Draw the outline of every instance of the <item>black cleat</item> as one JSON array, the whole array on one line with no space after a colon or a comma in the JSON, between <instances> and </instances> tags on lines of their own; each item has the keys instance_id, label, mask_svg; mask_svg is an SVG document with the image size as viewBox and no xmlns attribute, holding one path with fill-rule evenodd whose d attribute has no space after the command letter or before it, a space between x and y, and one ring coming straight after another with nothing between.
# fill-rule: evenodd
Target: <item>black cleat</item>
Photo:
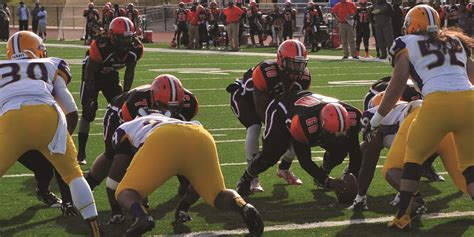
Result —
<instances>
[{"instance_id":1,"label":"black cleat","mask_svg":"<svg viewBox=\"0 0 474 237\"><path fill-rule=\"evenodd\" d=\"M78 153L77 158L78 163L81 165L86 165L87 163L86 159L86 155L81 153Z\"/></svg>"},{"instance_id":2,"label":"black cleat","mask_svg":"<svg viewBox=\"0 0 474 237\"><path fill-rule=\"evenodd\" d=\"M79 216L80 213L78 211L73 205L71 202L63 202L61 205L61 210L63 214L63 216Z\"/></svg>"},{"instance_id":3,"label":"black cleat","mask_svg":"<svg viewBox=\"0 0 474 237\"><path fill-rule=\"evenodd\" d=\"M247 203L243 208L243 213L242 211L243 219L249 231L249 236L262 236L264 231L264 224L262 219L258 211L255 207L250 204Z\"/></svg>"},{"instance_id":4,"label":"black cleat","mask_svg":"<svg viewBox=\"0 0 474 237\"><path fill-rule=\"evenodd\" d=\"M423 165L421 169L421 176L427 179L428 181L433 182L437 181L438 182L444 182L445 180L441 175L437 174L432 164L430 165Z\"/></svg>"},{"instance_id":5,"label":"black cleat","mask_svg":"<svg viewBox=\"0 0 474 237\"><path fill-rule=\"evenodd\" d=\"M142 217L137 217L135 221L132 225L126 232L126 237L133 237L140 236L144 233L150 231L155 227L155 224L154 220L152 216L147 214L148 215L140 216Z\"/></svg>"},{"instance_id":6,"label":"black cleat","mask_svg":"<svg viewBox=\"0 0 474 237\"><path fill-rule=\"evenodd\" d=\"M250 189L251 184L251 180L246 180L242 176L237 185L236 191L242 196L248 196L252 193Z\"/></svg>"},{"instance_id":7,"label":"black cleat","mask_svg":"<svg viewBox=\"0 0 474 237\"><path fill-rule=\"evenodd\" d=\"M55 195L55 194L48 190L49 191L45 192L39 191L37 188L36 193L36 195L39 201L43 202L44 203L49 207L54 208L61 208L62 200Z\"/></svg>"},{"instance_id":8,"label":"black cleat","mask_svg":"<svg viewBox=\"0 0 474 237\"><path fill-rule=\"evenodd\" d=\"M184 223L190 221L192 221L192 218L189 213L188 213L184 211L176 210L175 215L175 222L178 223Z\"/></svg>"}]
</instances>

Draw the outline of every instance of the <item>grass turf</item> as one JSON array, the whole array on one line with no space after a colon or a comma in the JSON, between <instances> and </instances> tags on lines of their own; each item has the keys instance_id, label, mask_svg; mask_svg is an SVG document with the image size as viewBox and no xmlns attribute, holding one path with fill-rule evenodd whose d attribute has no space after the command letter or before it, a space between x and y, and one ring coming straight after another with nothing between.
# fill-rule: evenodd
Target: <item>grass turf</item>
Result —
<instances>
[{"instance_id":1,"label":"grass turf","mask_svg":"<svg viewBox=\"0 0 474 237\"><path fill-rule=\"evenodd\" d=\"M198 118L211 132L218 143L219 157L227 187L233 188L245 167L244 143L240 141L245 138L245 129L231 130L224 128L242 128L228 106L228 95L224 88L247 69L258 63L263 57L204 55L160 53L147 52L137 67L134 86L149 83L159 73L171 73L182 79L183 85L195 93L200 103ZM291 167L304 182L303 186L289 186L275 175L275 166L260 175L266 192L250 196L248 200L259 209L267 226L294 223L300 224L325 221L339 221L354 218L370 218L393 215L396 209L387 205L395 193L382 178L378 169L368 194L370 210L362 213L354 213L346 209L345 205L336 204L335 194L316 189L311 178L296 163ZM0 181L0 236L48 236L87 235L87 229L79 217L61 217L59 209L48 209L36 200L34 192L35 184L33 177L8 177ZM190 210L194 220L186 225L175 226L171 224L174 218L174 209L179 200L177 193L177 179L171 179L151 195L151 212L157 221L152 234L166 234L244 228L239 216L213 209L200 201ZM338 81L373 80L390 74L391 70L389 64L333 61L329 62L311 61L308 65L313 76L312 91L347 101L362 109L362 100L367 90L368 84L342 84ZM474 236L473 217L424 220L422 225L409 232L387 230L384 223L322 228L306 230L269 231L265 236L345 236L349 235L380 236L404 236ZM426 196L429 212L473 211L472 201L456 190L449 177L445 183L423 183L422 191ZM78 103L81 71L80 61L85 53L85 49L58 49L50 47L48 51L50 56L61 57L69 60L74 78L69 87ZM87 159L89 164L82 169L87 171L94 158L104 149L101 139L103 110L99 110L97 117L91 128L91 135L88 142ZM102 223L110 215L104 184L96 188L94 193ZM122 235L131 222L118 226L106 226L105 231L110 236ZM29 171L17 164L8 171L7 175L29 173ZM332 176L339 176L344 164L332 171ZM313 156L322 157L320 148L314 148ZM106 102L101 95L99 108L105 108ZM213 73L203 73L197 68L208 68ZM436 161L436 169L443 171L441 162ZM379 165L385 161L382 156ZM53 190L58 190L53 183Z\"/></svg>"}]
</instances>

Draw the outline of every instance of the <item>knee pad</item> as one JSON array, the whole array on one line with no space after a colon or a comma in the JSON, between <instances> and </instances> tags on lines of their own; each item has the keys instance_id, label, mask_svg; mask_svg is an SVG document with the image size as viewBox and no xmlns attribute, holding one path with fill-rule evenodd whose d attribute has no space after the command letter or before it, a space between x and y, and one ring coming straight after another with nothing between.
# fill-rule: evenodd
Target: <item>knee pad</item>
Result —
<instances>
[{"instance_id":1,"label":"knee pad","mask_svg":"<svg viewBox=\"0 0 474 237\"><path fill-rule=\"evenodd\" d=\"M471 167L466 168L463 173L464 176L466 181L466 184L469 185L472 183L474 183L474 166L469 166Z\"/></svg>"},{"instance_id":2,"label":"knee pad","mask_svg":"<svg viewBox=\"0 0 474 237\"><path fill-rule=\"evenodd\" d=\"M402 179L413 180L419 181L421 177L421 166L418 164L409 162L404 164Z\"/></svg>"}]
</instances>

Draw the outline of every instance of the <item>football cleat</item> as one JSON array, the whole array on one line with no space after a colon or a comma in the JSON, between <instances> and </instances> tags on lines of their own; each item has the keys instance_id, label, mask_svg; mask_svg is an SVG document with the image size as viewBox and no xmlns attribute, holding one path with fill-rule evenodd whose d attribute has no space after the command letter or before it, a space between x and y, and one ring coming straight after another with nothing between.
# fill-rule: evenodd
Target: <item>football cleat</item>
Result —
<instances>
[{"instance_id":1,"label":"football cleat","mask_svg":"<svg viewBox=\"0 0 474 237\"><path fill-rule=\"evenodd\" d=\"M107 219L106 225L117 225L122 224L125 220L125 216L121 214L114 214L116 215L112 215L108 221Z\"/></svg>"},{"instance_id":2,"label":"football cleat","mask_svg":"<svg viewBox=\"0 0 474 237\"><path fill-rule=\"evenodd\" d=\"M49 207L54 208L61 208L62 200L55 195L55 194L48 190L47 192L42 192L37 189L36 191L36 195L39 201L43 202L44 203Z\"/></svg>"},{"instance_id":3,"label":"football cleat","mask_svg":"<svg viewBox=\"0 0 474 237\"><path fill-rule=\"evenodd\" d=\"M259 179L260 178L256 177L253 179L252 180L250 184L250 191L255 193L256 192L264 192L264 190L260 183Z\"/></svg>"},{"instance_id":4,"label":"football cleat","mask_svg":"<svg viewBox=\"0 0 474 237\"><path fill-rule=\"evenodd\" d=\"M400 193L397 193L393 200L392 200L389 204L393 206L397 206L399 204L400 200Z\"/></svg>"},{"instance_id":5,"label":"football cleat","mask_svg":"<svg viewBox=\"0 0 474 237\"><path fill-rule=\"evenodd\" d=\"M180 210L176 210L175 215L175 222L178 223L184 223L190 221L192 221L192 218L189 213Z\"/></svg>"},{"instance_id":6,"label":"football cleat","mask_svg":"<svg viewBox=\"0 0 474 237\"><path fill-rule=\"evenodd\" d=\"M79 153L78 152L77 159L78 163L81 165L86 165L87 163L85 154Z\"/></svg>"},{"instance_id":7,"label":"football cleat","mask_svg":"<svg viewBox=\"0 0 474 237\"><path fill-rule=\"evenodd\" d=\"M413 199L411 200L406 213L404 214L399 218L395 217L392 221L389 222L387 226L392 228L405 229L410 228L413 222L416 221L420 221L421 217L425 212L426 214L427 208L425 207L425 203L421 195L417 195L411 198ZM398 212L397 215L395 216L398 216Z\"/></svg>"},{"instance_id":8,"label":"football cleat","mask_svg":"<svg viewBox=\"0 0 474 237\"><path fill-rule=\"evenodd\" d=\"M251 184L251 180L248 180L243 177L241 177L237 185L236 191L242 196L247 196L251 194L250 186Z\"/></svg>"},{"instance_id":9,"label":"football cleat","mask_svg":"<svg viewBox=\"0 0 474 237\"><path fill-rule=\"evenodd\" d=\"M430 165L422 165L421 174L421 176L427 179L428 181L433 182L437 181L438 182L443 182L445 181L444 177L436 173L436 172L432 164Z\"/></svg>"},{"instance_id":10,"label":"football cleat","mask_svg":"<svg viewBox=\"0 0 474 237\"><path fill-rule=\"evenodd\" d=\"M63 202L61 205L61 210L63 214L63 216L79 216L79 212L77 210L73 205L71 202Z\"/></svg>"},{"instance_id":11,"label":"football cleat","mask_svg":"<svg viewBox=\"0 0 474 237\"><path fill-rule=\"evenodd\" d=\"M242 213L243 219L249 231L249 235L252 236L260 236L263 234L264 228L264 224L262 219L258 211L255 207L250 204L247 203L243 208L243 212Z\"/></svg>"},{"instance_id":12,"label":"football cleat","mask_svg":"<svg viewBox=\"0 0 474 237\"><path fill-rule=\"evenodd\" d=\"M355 199L353 203L350 207L347 208L350 210L368 210L367 199L366 197L362 197L364 198L360 201L358 201Z\"/></svg>"},{"instance_id":13,"label":"football cleat","mask_svg":"<svg viewBox=\"0 0 474 237\"><path fill-rule=\"evenodd\" d=\"M289 170L282 170L278 169L277 172L277 176L287 181L288 184L293 185L300 185L303 183L292 171L288 169Z\"/></svg>"},{"instance_id":14,"label":"football cleat","mask_svg":"<svg viewBox=\"0 0 474 237\"><path fill-rule=\"evenodd\" d=\"M144 233L150 231L155 227L155 223L153 218L152 216L147 214L140 217L137 217L135 221L132 225L126 232L126 236L129 237L141 236Z\"/></svg>"}]
</instances>

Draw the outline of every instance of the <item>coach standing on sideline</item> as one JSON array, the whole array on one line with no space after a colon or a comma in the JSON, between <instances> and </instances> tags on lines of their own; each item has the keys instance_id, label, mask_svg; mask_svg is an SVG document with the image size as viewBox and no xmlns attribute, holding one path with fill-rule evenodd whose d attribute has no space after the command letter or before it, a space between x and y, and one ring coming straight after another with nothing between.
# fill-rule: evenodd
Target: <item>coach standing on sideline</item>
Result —
<instances>
[{"instance_id":1,"label":"coach standing on sideline","mask_svg":"<svg viewBox=\"0 0 474 237\"><path fill-rule=\"evenodd\" d=\"M230 41L231 45L231 51L239 51L239 40L238 36L239 28L239 20L240 16L244 13L243 10L237 7L234 7L234 3L233 0L230 0L227 8L225 8L223 12L226 18L227 31L228 31Z\"/></svg>"},{"instance_id":2,"label":"coach standing on sideline","mask_svg":"<svg viewBox=\"0 0 474 237\"><path fill-rule=\"evenodd\" d=\"M18 19L19 23L19 31L26 30L28 30L28 25L29 11L27 7L25 6L23 1L22 1L18 4L20 4L17 10Z\"/></svg>"},{"instance_id":3,"label":"coach standing on sideline","mask_svg":"<svg viewBox=\"0 0 474 237\"><path fill-rule=\"evenodd\" d=\"M348 46L349 45L351 52L351 54L354 59L358 59L355 48L355 41L353 25L354 25L354 16L356 13L356 6L352 2L348 2L345 0L340 0L340 2L335 5L332 10L332 14L334 15L337 20L342 42L344 54L342 59L347 59L349 55Z\"/></svg>"}]
</instances>

